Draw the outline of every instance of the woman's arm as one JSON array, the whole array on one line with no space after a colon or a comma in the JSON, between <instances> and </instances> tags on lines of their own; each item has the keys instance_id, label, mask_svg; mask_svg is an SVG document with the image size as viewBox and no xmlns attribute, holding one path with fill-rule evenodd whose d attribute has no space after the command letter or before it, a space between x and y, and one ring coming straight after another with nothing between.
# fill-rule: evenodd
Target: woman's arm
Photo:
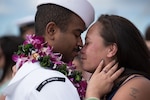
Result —
<instances>
[{"instance_id":1,"label":"woman's arm","mask_svg":"<svg viewBox=\"0 0 150 100\"><path fill-rule=\"evenodd\" d=\"M140 76L142 77L136 77L132 79L119 88L119 89L116 93L112 99L113 100L150 100L150 80L147 79L147 78Z\"/></svg>"}]
</instances>

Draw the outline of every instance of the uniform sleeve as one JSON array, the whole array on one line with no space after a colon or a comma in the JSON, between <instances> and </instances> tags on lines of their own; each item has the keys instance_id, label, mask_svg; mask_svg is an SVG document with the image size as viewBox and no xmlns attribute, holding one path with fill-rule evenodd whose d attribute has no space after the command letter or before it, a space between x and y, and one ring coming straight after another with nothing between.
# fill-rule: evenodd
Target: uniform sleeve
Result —
<instances>
[{"instance_id":1,"label":"uniform sleeve","mask_svg":"<svg viewBox=\"0 0 150 100\"><path fill-rule=\"evenodd\" d=\"M66 81L65 82L61 81L52 81L45 84L46 83L42 83L44 84L40 89L36 89L41 86L39 86L32 90L29 96L29 100L80 100L79 96L76 89L70 81L66 79Z\"/></svg>"}]
</instances>

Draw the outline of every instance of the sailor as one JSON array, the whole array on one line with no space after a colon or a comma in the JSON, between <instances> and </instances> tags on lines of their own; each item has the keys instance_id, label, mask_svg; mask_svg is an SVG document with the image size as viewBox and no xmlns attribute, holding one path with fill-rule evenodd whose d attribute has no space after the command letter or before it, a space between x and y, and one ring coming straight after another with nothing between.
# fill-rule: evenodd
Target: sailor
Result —
<instances>
[{"instance_id":1,"label":"sailor","mask_svg":"<svg viewBox=\"0 0 150 100\"><path fill-rule=\"evenodd\" d=\"M85 31L90 24L94 21L94 10L90 3L86 0L38 0L37 10L35 18L35 34L38 35L43 36L45 40L48 44L52 46L54 52L58 52L62 54L62 61L66 62L67 63L73 60L74 57L77 56L80 47L82 46L81 33ZM58 71L52 70L48 68L44 68L40 66L39 62L33 63L29 61L25 63L24 63L13 78L6 89L5 89L4 93L6 96L6 100L80 100L80 98L76 88L66 76Z\"/></svg>"}]
</instances>

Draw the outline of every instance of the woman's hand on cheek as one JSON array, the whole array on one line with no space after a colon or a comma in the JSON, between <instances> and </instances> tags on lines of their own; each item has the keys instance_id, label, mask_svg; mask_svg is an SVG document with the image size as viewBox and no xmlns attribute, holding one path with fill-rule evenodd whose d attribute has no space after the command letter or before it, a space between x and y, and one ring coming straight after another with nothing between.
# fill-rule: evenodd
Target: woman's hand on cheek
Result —
<instances>
[{"instance_id":1,"label":"woman's hand on cheek","mask_svg":"<svg viewBox=\"0 0 150 100\"><path fill-rule=\"evenodd\" d=\"M121 74L124 70L124 68L121 68L117 70L118 64L117 62L115 65L115 61L110 62L107 66L103 67L104 61L102 60L97 68L93 74L90 80L89 81L88 86L86 92L86 98L93 97L100 98L107 94L109 92L110 92L114 84L114 82Z\"/></svg>"}]
</instances>

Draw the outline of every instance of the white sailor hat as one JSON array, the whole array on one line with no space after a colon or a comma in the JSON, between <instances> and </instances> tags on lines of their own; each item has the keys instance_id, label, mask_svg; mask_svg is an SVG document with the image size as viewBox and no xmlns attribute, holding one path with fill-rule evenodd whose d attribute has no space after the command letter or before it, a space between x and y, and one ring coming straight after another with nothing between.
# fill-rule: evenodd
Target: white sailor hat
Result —
<instances>
[{"instance_id":1,"label":"white sailor hat","mask_svg":"<svg viewBox=\"0 0 150 100\"><path fill-rule=\"evenodd\" d=\"M86 0L38 0L37 6L44 4L49 4L47 3L55 4L61 6L70 10L79 16L80 16L80 17L85 23L86 27L90 27L89 26L94 20L94 16L95 14L94 9L90 3Z\"/></svg>"},{"instance_id":2,"label":"white sailor hat","mask_svg":"<svg viewBox=\"0 0 150 100\"><path fill-rule=\"evenodd\" d=\"M30 15L31 16L26 16L22 18L17 20L17 26L22 27L32 23L34 23L34 16Z\"/></svg>"}]
</instances>

